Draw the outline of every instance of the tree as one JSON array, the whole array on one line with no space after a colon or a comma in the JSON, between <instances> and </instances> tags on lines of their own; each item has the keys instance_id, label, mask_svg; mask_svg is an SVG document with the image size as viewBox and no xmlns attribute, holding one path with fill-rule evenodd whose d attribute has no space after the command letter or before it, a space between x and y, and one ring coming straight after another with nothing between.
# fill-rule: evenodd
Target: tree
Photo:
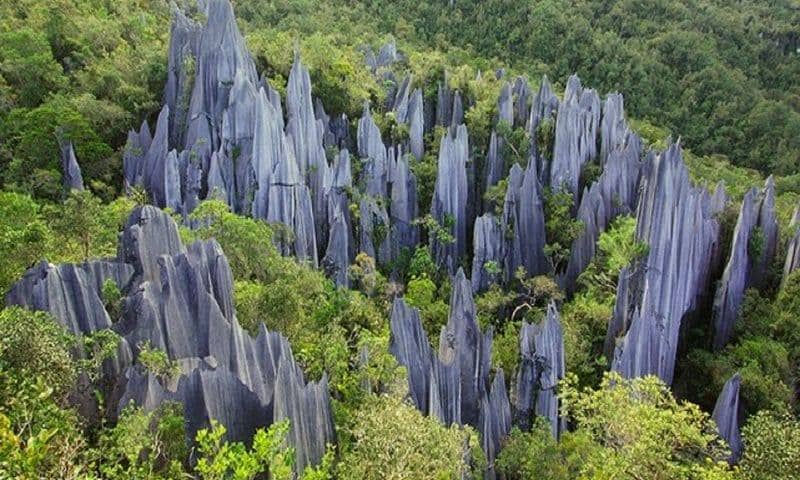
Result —
<instances>
[{"instance_id":1,"label":"tree","mask_svg":"<svg viewBox=\"0 0 800 480\"><path fill-rule=\"evenodd\" d=\"M578 390L575 375L568 375L559 388L564 414L574 422L577 432L585 433L591 441L602 447L602 452L587 459L581 467L582 476L594 476L591 478L646 478L650 479L705 478L732 478L725 461L728 449L719 437L713 420L696 405L676 400L666 385L654 376L627 380L616 373L607 373L596 390L588 389Z\"/></svg>"},{"instance_id":2,"label":"tree","mask_svg":"<svg viewBox=\"0 0 800 480\"><path fill-rule=\"evenodd\" d=\"M53 245L53 261L63 261L79 262L94 258L110 257L115 255L119 231L133 207L133 203L124 197L104 206L100 199L87 190L82 191L72 190L63 203L45 207L44 212L55 236L60 240Z\"/></svg>"},{"instance_id":3,"label":"tree","mask_svg":"<svg viewBox=\"0 0 800 480\"><path fill-rule=\"evenodd\" d=\"M371 480L376 479L394 480L408 478L462 478L470 473L480 475L482 454L476 434L468 427L443 426L434 418L424 416L400 396L396 395L371 396L361 405L350 433L354 439L352 449L343 453L338 470L338 477L344 480L355 479Z\"/></svg>"},{"instance_id":4,"label":"tree","mask_svg":"<svg viewBox=\"0 0 800 480\"><path fill-rule=\"evenodd\" d=\"M742 430L743 439L745 448L739 463L741 478L749 480L762 479L785 480L800 478L800 421L795 417L789 414L778 414L768 411L761 411L748 419Z\"/></svg>"},{"instance_id":5,"label":"tree","mask_svg":"<svg viewBox=\"0 0 800 480\"><path fill-rule=\"evenodd\" d=\"M10 192L0 192L0 259L0 294L5 294L12 284L18 280L27 268L37 261L43 258L51 245L52 233L42 218L40 206L27 195Z\"/></svg>"}]
</instances>

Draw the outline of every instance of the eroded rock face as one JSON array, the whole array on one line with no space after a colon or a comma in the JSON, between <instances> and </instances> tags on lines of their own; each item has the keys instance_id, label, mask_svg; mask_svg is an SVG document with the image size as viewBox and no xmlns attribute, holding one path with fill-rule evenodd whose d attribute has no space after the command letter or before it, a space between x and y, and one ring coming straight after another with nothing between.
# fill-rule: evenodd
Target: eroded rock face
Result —
<instances>
[{"instance_id":1,"label":"eroded rock face","mask_svg":"<svg viewBox=\"0 0 800 480\"><path fill-rule=\"evenodd\" d=\"M50 312L58 322L75 334L86 334L110 327L122 337L117 357L106 371L113 384L107 397L118 413L131 401L151 410L165 401L179 400L183 405L189 440L213 418L225 425L231 440L249 441L256 429L268 426L275 420L289 419L292 427L290 439L296 450L298 471L319 461L324 453L326 443L335 441L326 378L317 383L305 381L294 361L288 341L279 334L270 332L262 325L257 336L253 337L239 326L234 308L232 275L226 257L215 240L197 242L186 247L181 243L174 220L167 214L152 206L137 207L131 215L120 238L118 259L56 266L43 262L29 271L11 290L6 299L7 303ZM157 378L135 362L144 345L163 351L180 366L181 374L173 379ZM112 280L123 293L122 317L113 325L102 299L103 285Z\"/></svg>"},{"instance_id":2,"label":"eroded rock face","mask_svg":"<svg viewBox=\"0 0 800 480\"><path fill-rule=\"evenodd\" d=\"M433 353L421 323L418 311L407 306L402 299L395 300L392 312L390 350L401 365L407 367L410 396L419 410L448 424L471 424L481 432L483 448L491 464L499 451L502 440L510 430L511 422L510 407L502 371L495 373L494 381L490 385L489 380L492 340L492 331L480 332L477 323L471 285L460 268L454 278L448 324L441 330L438 356Z\"/></svg>"},{"instance_id":3,"label":"eroded rock face","mask_svg":"<svg viewBox=\"0 0 800 480\"><path fill-rule=\"evenodd\" d=\"M716 424L720 435L728 444L731 450L731 455L728 460L732 464L737 462L741 455L743 450L743 445L739 427L739 394L741 382L740 375L737 373L726 382L717 400L712 415L712 417Z\"/></svg>"},{"instance_id":4,"label":"eroded rock face","mask_svg":"<svg viewBox=\"0 0 800 480\"><path fill-rule=\"evenodd\" d=\"M559 104L555 130L555 142L552 163L549 174L549 185L556 190L565 190L573 194L577 199L580 174L584 165L597 156L597 137L600 120L600 102L597 93L590 89L584 89L578 77L573 75L568 80L564 95L564 101Z\"/></svg>"},{"instance_id":5,"label":"eroded rock face","mask_svg":"<svg viewBox=\"0 0 800 480\"><path fill-rule=\"evenodd\" d=\"M34 310L45 311L53 315L58 322L75 335L88 334L111 326L111 321L102 298L103 284L110 279L121 289L127 286L134 274L134 269L131 265L112 261L101 261L79 264L54 265L43 260L25 273L21 280L12 287L6 297L6 304L22 306Z\"/></svg>"},{"instance_id":6,"label":"eroded rock face","mask_svg":"<svg viewBox=\"0 0 800 480\"><path fill-rule=\"evenodd\" d=\"M784 263L783 276L783 282L785 283L787 277L791 273L799 267L800 267L800 227L800 207L795 209L795 210L790 223L790 229L794 229L795 231L787 247L787 255Z\"/></svg>"},{"instance_id":7,"label":"eroded rock face","mask_svg":"<svg viewBox=\"0 0 800 480\"><path fill-rule=\"evenodd\" d=\"M603 172L595 182L583 192L576 217L583 223L583 231L572 244L570 259L565 272L559 279L562 287L569 295L574 291L577 278L585 270L596 254L596 242L616 216L630 214L636 210L641 163L639 159L641 152L641 141L633 134L629 136L630 144L618 146L609 154Z\"/></svg>"},{"instance_id":8,"label":"eroded rock face","mask_svg":"<svg viewBox=\"0 0 800 480\"><path fill-rule=\"evenodd\" d=\"M546 417L550 423L552 435L556 438L566 429L566 422L559 414L559 403L555 388L559 381L565 377L565 366L564 341L558 312L553 302L548 307L546 315L541 325L529 324L524 321L520 333L520 346L521 360L516 382L516 400L515 407L518 421L523 428L530 428L535 415Z\"/></svg>"},{"instance_id":9,"label":"eroded rock face","mask_svg":"<svg viewBox=\"0 0 800 480\"><path fill-rule=\"evenodd\" d=\"M503 267L506 282L510 281L519 267L524 267L529 276L544 274L551 270L550 263L544 253L544 247L546 243L545 232L545 222L539 182L534 162L530 162L524 173L517 163L512 167L508 179L508 185L505 198L501 228L505 245L503 251L504 260Z\"/></svg>"},{"instance_id":10,"label":"eroded rock face","mask_svg":"<svg viewBox=\"0 0 800 480\"><path fill-rule=\"evenodd\" d=\"M712 257L715 246L719 241L719 225L710 208L710 197L704 190L692 187L681 154L680 146L674 143L664 152L649 159L643 167L642 185L637 208L637 227L636 238L649 246L648 254L641 266L643 270L630 279L630 284L624 291L630 298L617 298L617 304L627 306L612 323L627 331L621 341L608 340L617 344L612 367L628 378L654 374L670 385L673 377L679 333L684 316L697 308L698 300L709 287Z\"/></svg>"},{"instance_id":11,"label":"eroded rock face","mask_svg":"<svg viewBox=\"0 0 800 480\"><path fill-rule=\"evenodd\" d=\"M82 174L74 150L72 142L62 142L60 146L61 148L61 159L63 175L62 183L66 192L73 190L83 191L84 189Z\"/></svg>"},{"instance_id":12,"label":"eroded rock face","mask_svg":"<svg viewBox=\"0 0 800 480\"><path fill-rule=\"evenodd\" d=\"M488 213L477 218L475 222L473 244L474 251L471 276L473 293L484 291L491 285L500 281L503 258L503 238L500 221L493 215Z\"/></svg>"},{"instance_id":13,"label":"eroded rock face","mask_svg":"<svg viewBox=\"0 0 800 480\"><path fill-rule=\"evenodd\" d=\"M467 178L467 163L469 159L468 138L467 130L464 125L460 125L455 132L450 131L442 137L439 154L437 177L431 207L431 213L433 217L453 238L453 243L442 242L435 238L431 238L431 246L435 260L439 265L446 268L449 272L454 273L459 263L466 253L468 225L469 220L467 216L470 199Z\"/></svg>"},{"instance_id":14,"label":"eroded rock face","mask_svg":"<svg viewBox=\"0 0 800 480\"><path fill-rule=\"evenodd\" d=\"M770 176L762 192L752 188L744 197L734 232L729 259L719 284L714 301L713 313L715 332L713 342L713 349L718 350L724 347L729 341L744 298L745 290L752 287L758 288L763 287L767 270L772 262L777 245L777 225L774 208L774 182Z\"/></svg>"}]
</instances>

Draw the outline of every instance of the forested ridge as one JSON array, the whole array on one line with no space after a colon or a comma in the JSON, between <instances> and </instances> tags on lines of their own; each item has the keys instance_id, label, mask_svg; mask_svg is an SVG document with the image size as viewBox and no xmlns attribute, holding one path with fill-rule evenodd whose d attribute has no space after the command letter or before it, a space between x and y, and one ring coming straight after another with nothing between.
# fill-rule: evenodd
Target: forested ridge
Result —
<instances>
[{"instance_id":1,"label":"forested ridge","mask_svg":"<svg viewBox=\"0 0 800 480\"><path fill-rule=\"evenodd\" d=\"M21 0L0 4L0 292L0 478L588 478L787 479L800 477L800 303L800 59L800 5L793 1L433 1Z\"/></svg>"}]
</instances>

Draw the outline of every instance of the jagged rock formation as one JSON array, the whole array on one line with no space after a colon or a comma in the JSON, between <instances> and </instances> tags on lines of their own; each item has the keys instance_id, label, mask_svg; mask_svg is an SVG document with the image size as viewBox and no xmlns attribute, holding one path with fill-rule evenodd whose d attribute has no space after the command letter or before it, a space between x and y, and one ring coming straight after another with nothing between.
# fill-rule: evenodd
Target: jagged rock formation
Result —
<instances>
[{"instance_id":1,"label":"jagged rock formation","mask_svg":"<svg viewBox=\"0 0 800 480\"><path fill-rule=\"evenodd\" d=\"M556 190L564 189L575 195L577 201L579 181L583 166L597 156L597 137L601 114L599 97L594 90L583 88L577 76L573 75L568 80L564 95L564 99L558 107L558 114L556 119L555 140L552 163L549 174L549 184Z\"/></svg>"},{"instance_id":2,"label":"jagged rock formation","mask_svg":"<svg viewBox=\"0 0 800 480\"><path fill-rule=\"evenodd\" d=\"M123 289L128 285L134 273L132 265L110 261L102 261L79 264L54 265L43 261L26 272L22 279L12 287L6 297L6 304L23 306L30 309L49 312L63 326L73 334L91 333L111 326L112 320L107 313L102 296L103 284L108 280L114 281L119 289Z\"/></svg>"},{"instance_id":3,"label":"jagged rock formation","mask_svg":"<svg viewBox=\"0 0 800 480\"><path fill-rule=\"evenodd\" d=\"M543 416L550 422L552 435L556 438L566 429L566 422L559 414L559 402L555 390L557 384L565 376L565 364L564 341L559 315L554 302L548 305L546 316L541 325L530 324L523 322L520 332L520 346L521 360L516 383L516 401L515 405L517 420L525 428L529 428L535 415Z\"/></svg>"},{"instance_id":4,"label":"jagged rock formation","mask_svg":"<svg viewBox=\"0 0 800 480\"><path fill-rule=\"evenodd\" d=\"M467 163L469 159L468 134L465 125L459 125L457 129L448 131L442 138L440 146L436 181L431 208L432 217L454 238L452 242L444 242L432 235L431 246L435 261L451 273L455 272L458 265L466 252L468 224L469 220L467 216L470 199L467 178Z\"/></svg>"},{"instance_id":5,"label":"jagged rock formation","mask_svg":"<svg viewBox=\"0 0 800 480\"><path fill-rule=\"evenodd\" d=\"M475 293L486 290L489 286L501 280L500 271L503 259L503 236L500 222L494 215L487 213L476 219L474 229L473 247L474 247L471 278L473 291Z\"/></svg>"},{"instance_id":6,"label":"jagged rock formation","mask_svg":"<svg viewBox=\"0 0 800 480\"><path fill-rule=\"evenodd\" d=\"M506 281L510 281L519 267L524 267L529 276L544 274L551 270L551 265L544 253L544 247L546 243L545 232L545 222L539 181L534 162L530 162L524 173L517 163L511 169L505 198L501 228L503 245L503 269Z\"/></svg>"},{"instance_id":7,"label":"jagged rock formation","mask_svg":"<svg viewBox=\"0 0 800 480\"><path fill-rule=\"evenodd\" d=\"M579 205L577 217L583 224L583 231L572 244L570 259L565 272L559 279L560 284L569 295L574 291L576 280L594 258L596 251L596 243L601 234L615 217L635 211L636 206L641 165L640 159L641 149L641 142L636 134L630 134L626 140L630 143L616 146L609 154L602 174L591 186L585 189Z\"/></svg>"},{"instance_id":8,"label":"jagged rock formation","mask_svg":"<svg viewBox=\"0 0 800 480\"><path fill-rule=\"evenodd\" d=\"M777 245L777 225L774 208L774 182L771 176L767 181L764 189L761 193L756 189L752 189L745 194L734 232L730 256L715 296L713 308L713 317L715 330L713 344L715 351L723 348L731 338L736 320L747 288L762 287L768 269L772 262Z\"/></svg>"},{"instance_id":9,"label":"jagged rock formation","mask_svg":"<svg viewBox=\"0 0 800 480\"><path fill-rule=\"evenodd\" d=\"M657 375L668 384L672 383L679 334L683 318L698 307L698 299L709 287L712 253L719 242L719 225L711 208L711 198L705 190L691 186L679 144L673 144L663 153L651 156L643 167L642 185L637 208L637 223L636 240L646 243L650 251L630 280L627 273L621 276L628 285L618 290L616 315L609 330L609 343L614 343L617 336L624 333L624 337L617 344L612 367L628 378L652 374Z\"/></svg>"},{"instance_id":10,"label":"jagged rock formation","mask_svg":"<svg viewBox=\"0 0 800 480\"><path fill-rule=\"evenodd\" d=\"M531 94L530 87L526 78L522 77L517 77L514 82L512 92L514 101L513 106L513 115L514 119L513 124L514 128L518 128L525 127L530 114L530 100Z\"/></svg>"},{"instance_id":11,"label":"jagged rock formation","mask_svg":"<svg viewBox=\"0 0 800 480\"><path fill-rule=\"evenodd\" d=\"M389 149L389 172L388 176L389 184L389 217L391 222L390 239L390 256L392 260L399 258L404 250L413 251L419 242L419 227L413 222L418 218L417 185L416 177L411 170L408 157L404 155L400 147Z\"/></svg>"},{"instance_id":12,"label":"jagged rock formation","mask_svg":"<svg viewBox=\"0 0 800 480\"><path fill-rule=\"evenodd\" d=\"M82 173L75 154L72 142L60 142L61 154L61 160L63 175L62 183L66 192L73 190L83 191L84 187Z\"/></svg>"},{"instance_id":13,"label":"jagged rock formation","mask_svg":"<svg viewBox=\"0 0 800 480\"><path fill-rule=\"evenodd\" d=\"M502 371L497 372L490 387L489 377L493 331L489 330L482 334L478 328L470 283L460 268L454 279L448 324L441 330L438 357L431 349L416 309L408 307L402 299L396 299L392 310L390 351L407 370L411 397L418 409L424 413L435 417L445 424L467 424L475 426L481 434L483 446L491 465L499 449L502 439L510 432L511 420L510 407Z\"/></svg>"},{"instance_id":14,"label":"jagged rock formation","mask_svg":"<svg viewBox=\"0 0 800 480\"><path fill-rule=\"evenodd\" d=\"M538 134L540 126L545 122L552 122L557 113L560 103L552 88L547 76L543 76L539 89L534 99L531 107L527 126L531 140L531 148L532 158L536 163L537 170L540 175L540 182L544 185L550 185L550 162L552 158L551 153L545 149L546 145L539 145L540 139Z\"/></svg>"},{"instance_id":15,"label":"jagged rock formation","mask_svg":"<svg viewBox=\"0 0 800 480\"><path fill-rule=\"evenodd\" d=\"M739 393L741 382L740 373L736 373L726 382L716 402L712 415L712 417L716 424L720 435L728 444L731 450L731 455L728 460L733 465L740 457L743 450L743 445L739 427Z\"/></svg>"},{"instance_id":16,"label":"jagged rock formation","mask_svg":"<svg viewBox=\"0 0 800 480\"><path fill-rule=\"evenodd\" d=\"M790 229L794 229L795 231L787 247L787 255L784 264L782 282L785 283L787 277L791 273L799 267L800 267L800 227L800 207L796 207L789 226Z\"/></svg>"},{"instance_id":17,"label":"jagged rock formation","mask_svg":"<svg viewBox=\"0 0 800 480\"><path fill-rule=\"evenodd\" d=\"M333 165L330 185L326 188L327 208L327 215L331 225L326 252L321 265L327 274L337 285L346 287L349 285L348 268L355 256L355 241L352 234L350 213L347 192L352 186L352 175L349 151L344 149L339 152Z\"/></svg>"},{"instance_id":18,"label":"jagged rock formation","mask_svg":"<svg viewBox=\"0 0 800 480\"><path fill-rule=\"evenodd\" d=\"M226 257L215 240L203 241L184 247L178 235L177 225L167 214L151 206L138 207L131 215L121 236L117 259L56 266L43 262L29 271L11 290L6 299L7 303L50 312L57 321L76 334L85 334L110 327L121 336L121 343L110 373L114 386L108 397L113 406L116 398L120 411L130 400L151 410L167 399L183 402L189 439L213 418L226 425L231 440L249 440L257 428L268 426L274 420L289 418L291 425L290 439L296 449L298 470L319 461L334 435L326 381L306 383L300 370L295 364L287 340L279 334L268 332L263 325L255 339L238 325L234 308L232 275ZM169 381L144 371L135 361L143 345L162 350L182 367L180 377ZM114 281L124 294L121 319L113 324L105 308L101 292L106 281Z\"/></svg>"}]
</instances>

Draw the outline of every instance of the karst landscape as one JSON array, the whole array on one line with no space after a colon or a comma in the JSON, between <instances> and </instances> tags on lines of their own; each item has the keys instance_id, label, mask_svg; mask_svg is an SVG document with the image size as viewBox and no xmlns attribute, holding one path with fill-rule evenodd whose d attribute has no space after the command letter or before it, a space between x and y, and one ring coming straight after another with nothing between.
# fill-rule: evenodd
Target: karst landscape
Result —
<instances>
[{"instance_id":1,"label":"karst landscape","mask_svg":"<svg viewBox=\"0 0 800 480\"><path fill-rule=\"evenodd\" d=\"M709 0L373 1L247 0L19 0L0 4L0 393L0 479L793 479L800 478L800 6L795 0L723 2Z\"/></svg>"}]
</instances>

